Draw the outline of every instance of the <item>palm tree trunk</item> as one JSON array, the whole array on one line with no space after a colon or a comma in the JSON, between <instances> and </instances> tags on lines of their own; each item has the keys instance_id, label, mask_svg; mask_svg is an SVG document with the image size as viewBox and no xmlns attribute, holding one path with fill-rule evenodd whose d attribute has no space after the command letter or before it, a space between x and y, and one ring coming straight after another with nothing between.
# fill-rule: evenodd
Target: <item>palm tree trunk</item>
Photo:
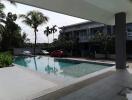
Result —
<instances>
[{"instance_id":1,"label":"palm tree trunk","mask_svg":"<svg viewBox=\"0 0 132 100\"><path fill-rule=\"evenodd\" d=\"M53 43L54 41L54 32L53 34Z\"/></svg>"},{"instance_id":2,"label":"palm tree trunk","mask_svg":"<svg viewBox=\"0 0 132 100\"><path fill-rule=\"evenodd\" d=\"M34 50L34 55L35 57L36 47L36 37L37 39L36 34L36 28L34 32L35 32L35 39Z\"/></svg>"},{"instance_id":3,"label":"palm tree trunk","mask_svg":"<svg viewBox=\"0 0 132 100\"><path fill-rule=\"evenodd\" d=\"M49 35L48 37L48 49L49 47Z\"/></svg>"},{"instance_id":4,"label":"palm tree trunk","mask_svg":"<svg viewBox=\"0 0 132 100\"><path fill-rule=\"evenodd\" d=\"M34 58L33 56L34 60L35 70L37 71L38 70L36 60L35 56Z\"/></svg>"}]
</instances>

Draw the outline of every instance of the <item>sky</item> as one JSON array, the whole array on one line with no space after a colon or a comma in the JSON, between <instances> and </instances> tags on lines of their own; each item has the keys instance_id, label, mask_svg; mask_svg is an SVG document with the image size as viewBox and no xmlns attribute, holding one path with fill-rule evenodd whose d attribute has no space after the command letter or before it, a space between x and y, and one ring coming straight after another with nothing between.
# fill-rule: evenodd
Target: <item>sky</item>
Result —
<instances>
[{"instance_id":1,"label":"sky","mask_svg":"<svg viewBox=\"0 0 132 100\"><path fill-rule=\"evenodd\" d=\"M54 12L38 8L26 5L20 4L17 3L16 6L12 5L7 1L2 0L4 1L1 2L4 3L4 4L6 8L5 7L4 11L7 15L8 12L11 12L15 14L25 14L30 11L34 10L42 12L46 17L47 15L49 19L48 23L45 24L40 26L38 29L37 38L37 43L47 43L48 41L47 37L45 36L43 31L44 31L46 26L48 26L52 27L54 25L58 25L56 26L60 27L64 26L78 23L88 21L80 18L78 18L74 17L62 14L61 14ZM27 33L27 36L30 40L30 42L34 43L34 32L32 28L24 24L21 19L17 19L16 23L21 27L22 31L23 32ZM51 35L53 34L49 35L49 41L52 42L53 40L53 35ZM59 33L59 29L58 32L57 31L54 35L55 38L58 38Z\"/></svg>"}]
</instances>

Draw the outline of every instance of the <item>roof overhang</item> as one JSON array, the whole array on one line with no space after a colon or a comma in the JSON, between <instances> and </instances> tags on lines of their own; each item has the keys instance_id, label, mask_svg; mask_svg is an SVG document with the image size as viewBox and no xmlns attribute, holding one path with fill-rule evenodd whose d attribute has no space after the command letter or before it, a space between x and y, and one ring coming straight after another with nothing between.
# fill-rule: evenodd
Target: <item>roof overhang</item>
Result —
<instances>
[{"instance_id":1,"label":"roof overhang","mask_svg":"<svg viewBox=\"0 0 132 100\"><path fill-rule=\"evenodd\" d=\"M21 3L37 7L44 9L45 9L69 15L77 17L82 18L89 20L95 21L103 23L108 24L110 25L115 24L115 14L121 12L126 12L127 22L132 22L132 4L131 0L13 0L19 3Z\"/></svg>"}]
</instances>

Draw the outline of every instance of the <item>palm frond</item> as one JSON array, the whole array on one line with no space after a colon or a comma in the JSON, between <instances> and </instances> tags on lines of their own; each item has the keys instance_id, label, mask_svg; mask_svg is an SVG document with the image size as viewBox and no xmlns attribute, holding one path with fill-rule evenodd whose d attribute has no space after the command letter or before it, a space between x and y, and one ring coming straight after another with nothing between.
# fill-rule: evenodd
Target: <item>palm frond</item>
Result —
<instances>
[{"instance_id":1,"label":"palm frond","mask_svg":"<svg viewBox=\"0 0 132 100\"><path fill-rule=\"evenodd\" d=\"M1 3L0 4L0 18L4 18L5 16L4 12L3 11L5 7L5 5Z\"/></svg>"},{"instance_id":2,"label":"palm frond","mask_svg":"<svg viewBox=\"0 0 132 100\"><path fill-rule=\"evenodd\" d=\"M4 23L5 25L6 23L6 21L4 19L0 18L0 22Z\"/></svg>"},{"instance_id":3,"label":"palm frond","mask_svg":"<svg viewBox=\"0 0 132 100\"><path fill-rule=\"evenodd\" d=\"M25 18L27 16L23 14L21 14L20 13L19 18Z\"/></svg>"},{"instance_id":4,"label":"palm frond","mask_svg":"<svg viewBox=\"0 0 132 100\"><path fill-rule=\"evenodd\" d=\"M3 34L5 32L5 28L1 23L0 25L0 34Z\"/></svg>"},{"instance_id":5,"label":"palm frond","mask_svg":"<svg viewBox=\"0 0 132 100\"><path fill-rule=\"evenodd\" d=\"M32 24L30 20L23 20L22 22L26 24L27 25L32 27Z\"/></svg>"},{"instance_id":6,"label":"palm frond","mask_svg":"<svg viewBox=\"0 0 132 100\"><path fill-rule=\"evenodd\" d=\"M1 3L0 4L0 10L2 11L5 7L5 5Z\"/></svg>"},{"instance_id":7,"label":"palm frond","mask_svg":"<svg viewBox=\"0 0 132 100\"><path fill-rule=\"evenodd\" d=\"M40 25L47 22L49 18L42 13L38 11L31 11L27 13L27 16L31 18L33 22L33 24Z\"/></svg>"},{"instance_id":8,"label":"palm frond","mask_svg":"<svg viewBox=\"0 0 132 100\"><path fill-rule=\"evenodd\" d=\"M44 34L48 37L52 32L52 31L51 27L50 29L48 25L44 31Z\"/></svg>"},{"instance_id":9,"label":"palm frond","mask_svg":"<svg viewBox=\"0 0 132 100\"><path fill-rule=\"evenodd\" d=\"M0 11L0 18L5 18L6 16L4 12L2 11Z\"/></svg>"},{"instance_id":10,"label":"palm frond","mask_svg":"<svg viewBox=\"0 0 132 100\"><path fill-rule=\"evenodd\" d=\"M37 31L37 27L42 24L47 22L48 21L48 17L46 16L44 16L44 14L38 11L33 11L35 10L29 12L25 15L20 15L19 18L22 18L24 23L26 23L28 25L32 26L33 29L34 27Z\"/></svg>"},{"instance_id":11,"label":"palm frond","mask_svg":"<svg viewBox=\"0 0 132 100\"><path fill-rule=\"evenodd\" d=\"M23 19L23 21L22 22L29 26L32 26L32 20L28 17L25 15L22 14L18 17Z\"/></svg>"},{"instance_id":12,"label":"palm frond","mask_svg":"<svg viewBox=\"0 0 132 100\"><path fill-rule=\"evenodd\" d=\"M13 0L8 0L10 3L16 6L16 2Z\"/></svg>"},{"instance_id":13,"label":"palm frond","mask_svg":"<svg viewBox=\"0 0 132 100\"><path fill-rule=\"evenodd\" d=\"M53 35L56 31L57 33L57 28L56 30L57 25L53 25L53 27L51 28Z\"/></svg>"}]
</instances>

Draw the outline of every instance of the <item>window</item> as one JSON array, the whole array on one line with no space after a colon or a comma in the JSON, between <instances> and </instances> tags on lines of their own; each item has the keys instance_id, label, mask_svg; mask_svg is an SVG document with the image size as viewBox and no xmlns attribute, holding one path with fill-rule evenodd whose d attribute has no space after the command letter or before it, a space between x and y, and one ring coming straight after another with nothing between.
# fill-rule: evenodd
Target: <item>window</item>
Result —
<instances>
[{"instance_id":1,"label":"window","mask_svg":"<svg viewBox=\"0 0 132 100\"><path fill-rule=\"evenodd\" d=\"M127 32L128 36L132 36L132 24L128 24L127 27Z\"/></svg>"},{"instance_id":2,"label":"window","mask_svg":"<svg viewBox=\"0 0 132 100\"><path fill-rule=\"evenodd\" d=\"M127 32L132 32L132 25L128 25L130 26L127 26Z\"/></svg>"}]
</instances>

